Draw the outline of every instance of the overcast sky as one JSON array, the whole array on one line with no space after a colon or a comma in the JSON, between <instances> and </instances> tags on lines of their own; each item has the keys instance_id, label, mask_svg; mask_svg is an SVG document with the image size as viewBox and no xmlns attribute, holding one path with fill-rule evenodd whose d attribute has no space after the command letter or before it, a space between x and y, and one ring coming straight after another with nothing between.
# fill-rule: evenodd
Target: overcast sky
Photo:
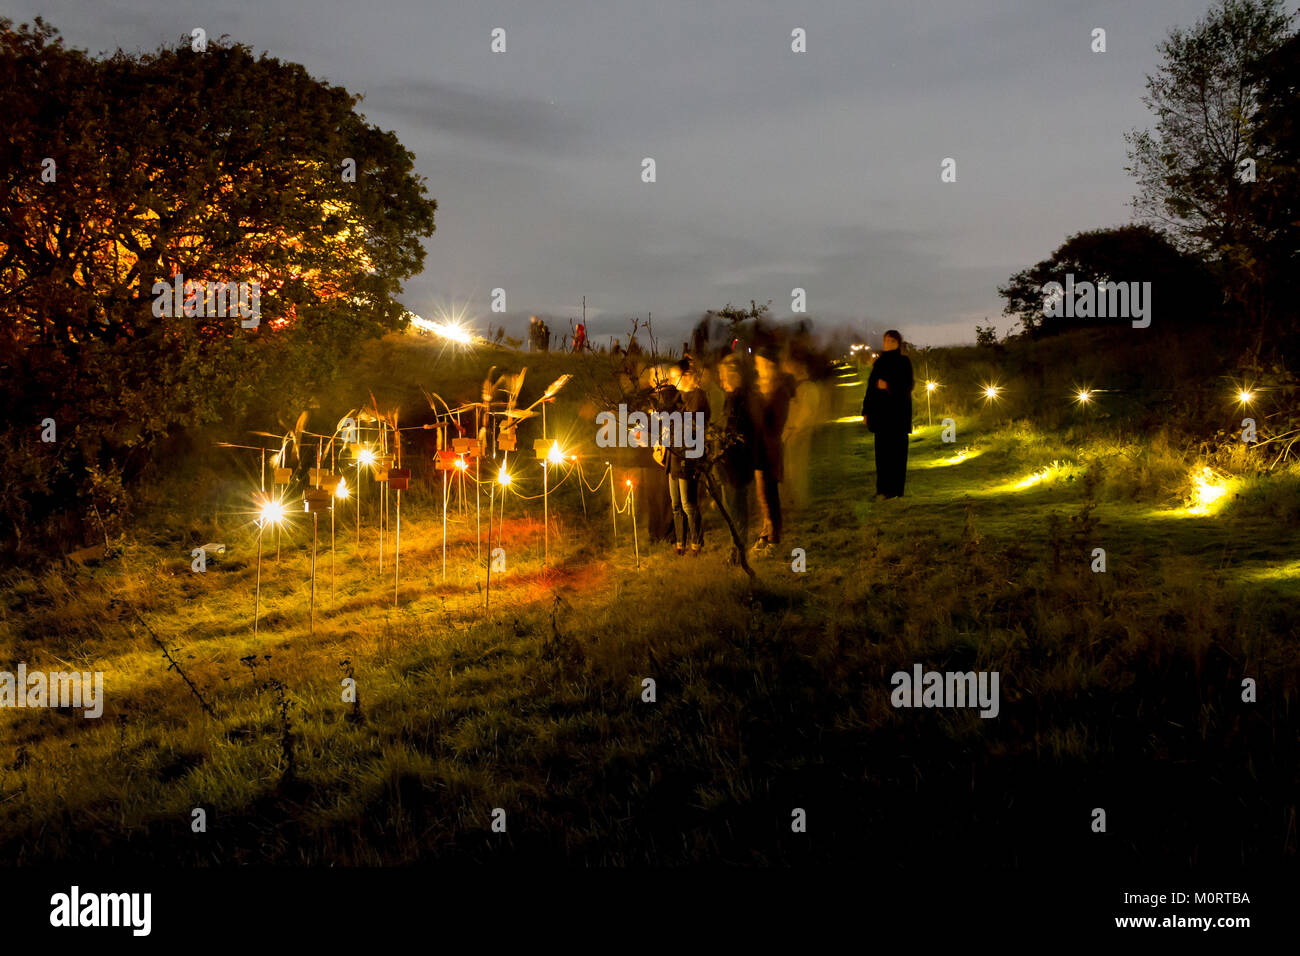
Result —
<instances>
[{"instance_id":1,"label":"overcast sky","mask_svg":"<svg viewBox=\"0 0 1300 956\"><path fill-rule=\"evenodd\" d=\"M1212 0L809 0L581 0L472 0L224 0L5 0L4 14L22 23L42 14L74 46L99 51L153 49L199 27L306 66L310 73L365 95L361 109L372 123L396 131L440 206L423 273L407 282L404 303L424 316L450 305L466 306L481 331L491 320L491 289L505 288L509 313L578 316L584 294L594 335L625 334L628 316L653 313L660 340L675 341L706 308L771 299L776 317L790 316L792 288L806 289L808 314L821 326L896 327L921 345L973 341L973 326L989 317L1006 329L996 286L1017 270L1040 260L1072 233L1131 221L1124 131L1151 123L1140 97L1168 29L1198 20ZM940 182L940 163L955 158L957 182ZM491 53L491 31L505 29L507 52ZM807 53L791 52L793 29L806 30ZM1106 29L1106 53L1090 51L1095 27ZM641 182L644 157L655 159L657 182Z\"/></svg>"}]
</instances>

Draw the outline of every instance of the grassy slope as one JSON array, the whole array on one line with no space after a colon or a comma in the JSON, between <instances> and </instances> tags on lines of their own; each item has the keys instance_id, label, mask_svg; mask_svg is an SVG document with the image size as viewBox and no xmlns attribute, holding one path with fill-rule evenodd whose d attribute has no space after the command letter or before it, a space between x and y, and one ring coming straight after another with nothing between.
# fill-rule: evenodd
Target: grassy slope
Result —
<instances>
[{"instance_id":1,"label":"grassy slope","mask_svg":"<svg viewBox=\"0 0 1300 956\"><path fill-rule=\"evenodd\" d=\"M394 608L390 557L380 580L372 514L356 551L351 508L342 513L332 598L327 554L318 566L316 633L311 637L306 596L311 547L299 523L279 562L264 563L261 634L250 632L257 539L245 518L201 515L220 496L222 459L201 452L173 487L203 489L170 506L160 501L122 557L90 570L10 573L1 630L6 659L37 669L104 669L108 702L99 722L47 709L0 713L0 845L11 863L51 860L358 863L513 858L599 862L870 860L886 865L1262 861L1296 853L1296 658L1295 476L1243 486L1218 514L1199 516L1177 507L1187 467L1143 443L1114 447L1078 428L1048 437L1025 425L958 415L960 463L931 427L914 434L908 499L873 504L870 439L855 424L827 424L814 441L813 502L792 514L786 545L807 550L808 572L796 575L784 560L761 563L758 587L722 565L715 518L708 553L694 564L648 546L636 571L625 517L612 548L607 495L586 522L572 481L553 498L552 570L541 570L541 509L511 498L503 528L510 566L493 584L492 613L483 614L472 511L452 522L445 584L437 497L419 489L404 502L401 597ZM999 670L1002 714L984 721L974 711L894 710L888 675L918 662L930 668ZM384 382L382 400L420 404L417 381L434 388L492 363L481 356L433 367L426 353L389 344L360 363L357 380ZM145 617L220 716L209 720L131 612ZM190 574L186 548L210 535L229 544L230 556L203 575ZM1082 519L1084 465L1099 457L1095 529ZM360 720L340 698L345 658L359 682ZM1030 486L1014 486L1051 461L1081 464ZM287 687L288 735L268 677ZM1092 807L1108 810L1108 834L1089 832ZM790 833L791 808L808 810L809 833ZM208 833L191 833L190 809L208 808ZM1259 680L1259 702L1241 702L1241 677ZM1092 547L1107 548L1107 574L1089 571ZM492 808L506 808L508 833L490 832ZM657 681L657 703L641 702L644 677ZM323 398L325 410L347 407L349 392ZM847 411L861 390L835 390ZM555 421L573 417L576 394Z\"/></svg>"}]
</instances>

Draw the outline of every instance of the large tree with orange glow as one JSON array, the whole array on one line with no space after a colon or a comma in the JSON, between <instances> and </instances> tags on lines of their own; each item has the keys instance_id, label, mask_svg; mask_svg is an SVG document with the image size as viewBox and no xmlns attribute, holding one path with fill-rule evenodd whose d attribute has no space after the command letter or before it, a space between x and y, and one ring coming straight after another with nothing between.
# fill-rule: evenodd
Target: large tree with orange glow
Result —
<instances>
[{"instance_id":1,"label":"large tree with orange glow","mask_svg":"<svg viewBox=\"0 0 1300 956\"><path fill-rule=\"evenodd\" d=\"M6 121L0 176L0 368L6 383L5 417L0 436L0 512L20 529L36 529L61 510L75 527L92 502L101 515L122 502L121 482L140 470L154 441L171 430L237 413L273 377L284 402L293 402L362 340L401 326L405 312L395 298L403 279L420 270L436 207L397 137L364 122L356 95L313 78L302 68L218 40L196 53L188 40L152 53L96 58L66 47L53 29L39 20L31 27L0 20L0 114ZM261 315L257 328L242 328L238 318L155 313L155 286L179 275L186 281L259 283ZM48 417L59 423L60 440L41 447L39 422Z\"/></svg>"}]
</instances>

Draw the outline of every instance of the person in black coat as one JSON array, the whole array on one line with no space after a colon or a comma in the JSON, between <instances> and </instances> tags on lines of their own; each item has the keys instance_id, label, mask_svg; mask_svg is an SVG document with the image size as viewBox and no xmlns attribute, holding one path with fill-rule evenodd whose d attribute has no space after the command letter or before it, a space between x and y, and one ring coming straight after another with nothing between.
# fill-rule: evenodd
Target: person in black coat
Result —
<instances>
[{"instance_id":1,"label":"person in black coat","mask_svg":"<svg viewBox=\"0 0 1300 956\"><path fill-rule=\"evenodd\" d=\"M669 479L670 502L672 507L677 555L683 554L688 541L692 556L698 556L703 546L702 516L699 505L699 492L704 456L691 457L686 453L691 449L671 445L667 447L666 463ZM689 415L692 421L693 440L699 443L695 450L702 451L710 412L707 396L700 386L695 370L689 360L684 359L669 368L669 381L674 397L671 410L681 413L683 424ZM698 412L701 427L695 430L694 423ZM684 441L684 433L676 437Z\"/></svg>"},{"instance_id":2,"label":"person in black coat","mask_svg":"<svg viewBox=\"0 0 1300 956\"><path fill-rule=\"evenodd\" d=\"M901 351L902 339L899 331L891 330L884 334L880 355L872 367L862 408L862 416L868 428L874 435L878 497L894 498L903 496L912 413L911 396L914 380L911 362Z\"/></svg>"},{"instance_id":3,"label":"person in black coat","mask_svg":"<svg viewBox=\"0 0 1300 956\"><path fill-rule=\"evenodd\" d=\"M719 383L725 396L722 414L723 428L720 450L715 470L719 479L723 506L730 517L742 543L748 540L750 488L754 478L754 458L758 437L752 414L752 400L742 364L737 356L731 355L718 365ZM733 542L728 561L729 565L738 563L740 555Z\"/></svg>"}]
</instances>

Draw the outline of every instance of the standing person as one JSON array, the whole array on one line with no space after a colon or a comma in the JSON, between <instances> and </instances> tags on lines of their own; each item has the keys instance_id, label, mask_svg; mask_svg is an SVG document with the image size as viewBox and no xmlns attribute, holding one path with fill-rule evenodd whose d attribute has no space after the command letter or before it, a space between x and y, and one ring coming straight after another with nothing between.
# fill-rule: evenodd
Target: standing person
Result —
<instances>
[{"instance_id":1,"label":"standing person","mask_svg":"<svg viewBox=\"0 0 1300 956\"><path fill-rule=\"evenodd\" d=\"M782 437L794 388L788 376L779 369L774 349L764 345L754 354L758 388L755 395L753 416L757 433L754 461L755 477L763 521L761 531L753 549L756 554L771 555L779 542L782 529L782 517L779 486L784 477Z\"/></svg>"},{"instance_id":2,"label":"standing person","mask_svg":"<svg viewBox=\"0 0 1300 956\"><path fill-rule=\"evenodd\" d=\"M530 321L528 333L528 351L532 352L538 350L539 340L539 328L537 316L530 316Z\"/></svg>"},{"instance_id":3,"label":"standing person","mask_svg":"<svg viewBox=\"0 0 1300 956\"><path fill-rule=\"evenodd\" d=\"M754 478L754 454L757 437L752 415L750 391L744 377L742 363L736 355L729 355L718 367L719 383L724 393L722 446L716 468L721 486L722 503L734 526L743 548L748 538L750 488ZM733 541L727 564L737 564L741 555Z\"/></svg>"},{"instance_id":4,"label":"standing person","mask_svg":"<svg viewBox=\"0 0 1300 956\"><path fill-rule=\"evenodd\" d=\"M897 330L889 330L884 333L880 355L874 363L868 380L862 408L862 418L874 436L878 499L891 499L903 496L912 413L911 396L914 380L911 362L902 352L902 337Z\"/></svg>"},{"instance_id":5,"label":"standing person","mask_svg":"<svg viewBox=\"0 0 1300 956\"><path fill-rule=\"evenodd\" d=\"M585 323L579 323L576 327L573 345L573 352L578 353L583 351L585 347L586 337Z\"/></svg>"},{"instance_id":6,"label":"standing person","mask_svg":"<svg viewBox=\"0 0 1300 956\"><path fill-rule=\"evenodd\" d=\"M703 542L703 532L699 500L699 489L704 461L704 441L710 413L707 395L700 386L697 373L688 360L683 359L668 368L668 383L676 395L671 410L680 412L683 425L682 444L668 444L666 458L677 554L682 555L688 541L692 556L699 556ZM690 419L693 439L689 448L685 441L685 427ZM687 455L688 451L701 453L693 457Z\"/></svg>"},{"instance_id":7,"label":"standing person","mask_svg":"<svg viewBox=\"0 0 1300 956\"><path fill-rule=\"evenodd\" d=\"M549 352L550 331L544 320L539 320L540 332L540 350L544 352Z\"/></svg>"}]
</instances>

